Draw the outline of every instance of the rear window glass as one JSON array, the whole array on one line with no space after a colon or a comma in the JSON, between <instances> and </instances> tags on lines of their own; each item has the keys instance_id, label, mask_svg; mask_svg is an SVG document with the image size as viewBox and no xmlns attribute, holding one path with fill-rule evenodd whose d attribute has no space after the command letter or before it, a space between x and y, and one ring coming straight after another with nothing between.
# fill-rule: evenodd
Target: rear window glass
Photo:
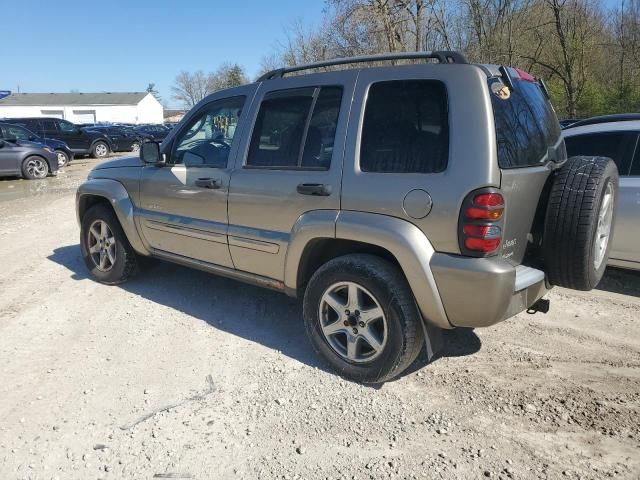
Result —
<instances>
[{"instance_id":1,"label":"rear window glass","mask_svg":"<svg viewBox=\"0 0 640 480\"><path fill-rule=\"evenodd\" d=\"M430 80L407 80L374 83L370 88L364 117L360 157L360 169L365 172L396 173L434 173L444 171L447 165L449 142L447 102L446 88L442 82Z\"/></svg>"},{"instance_id":2,"label":"rear window glass","mask_svg":"<svg viewBox=\"0 0 640 480\"><path fill-rule=\"evenodd\" d=\"M514 88L506 99L493 93L491 97L494 114L498 152L498 163L501 168L513 168L539 165L547 152L548 148L556 144L560 136L560 127L556 116L550 103L536 83L527 81L514 80ZM494 83L501 83L500 79L493 79L488 83L492 93L495 88Z\"/></svg>"}]
</instances>

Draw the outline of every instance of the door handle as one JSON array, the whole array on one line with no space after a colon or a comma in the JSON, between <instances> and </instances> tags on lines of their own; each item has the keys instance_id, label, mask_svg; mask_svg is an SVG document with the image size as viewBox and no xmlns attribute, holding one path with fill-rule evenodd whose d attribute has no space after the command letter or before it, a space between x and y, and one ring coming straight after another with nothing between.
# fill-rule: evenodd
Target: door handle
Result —
<instances>
[{"instance_id":1,"label":"door handle","mask_svg":"<svg viewBox=\"0 0 640 480\"><path fill-rule=\"evenodd\" d=\"M211 178L200 178L195 180L195 186L202 188L213 189L219 189L221 186L219 181L215 179Z\"/></svg>"},{"instance_id":2,"label":"door handle","mask_svg":"<svg viewBox=\"0 0 640 480\"><path fill-rule=\"evenodd\" d=\"M332 190L331 185L311 183L302 183L297 186L297 191L299 194L317 196L327 196L331 195Z\"/></svg>"}]
</instances>

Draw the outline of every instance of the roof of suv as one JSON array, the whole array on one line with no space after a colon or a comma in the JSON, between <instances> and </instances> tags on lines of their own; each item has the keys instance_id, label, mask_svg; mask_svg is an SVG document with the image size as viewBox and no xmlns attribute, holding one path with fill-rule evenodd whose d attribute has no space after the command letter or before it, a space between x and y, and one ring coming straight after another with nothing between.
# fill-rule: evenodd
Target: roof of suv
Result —
<instances>
[{"instance_id":1,"label":"roof of suv","mask_svg":"<svg viewBox=\"0 0 640 480\"><path fill-rule=\"evenodd\" d=\"M634 121L640 120L640 113L627 113L623 114L618 114L599 116L589 118L581 120L571 124L564 129L567 130L583 126L592 125L615 122Z\"/></svg>"},{"instance_id":2,"label":"roof of suv","mask_svg":"<svg viewBox=\"0 0 640 480\"><path fill-rule=\"evenodd\" d=\"M590 123L578 125L572 125L562 130L563 136L568 137L590 133L599 133L621 131L640 131L640 115L637 115L637 119L632 119L633 115L630 115L622 120L615 120L601 121L594 123ZM618 117L613 115L609 117Z\"/></svg>"}]
</instances>

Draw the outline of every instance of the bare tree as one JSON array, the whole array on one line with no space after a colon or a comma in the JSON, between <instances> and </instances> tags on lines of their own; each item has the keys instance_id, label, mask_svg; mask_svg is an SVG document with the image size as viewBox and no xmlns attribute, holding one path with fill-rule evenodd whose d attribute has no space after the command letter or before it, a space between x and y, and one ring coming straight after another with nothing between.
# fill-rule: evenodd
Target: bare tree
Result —
<instances>
[{"instance_id":1,"label":"bare tree","mask_svg":"<svg viewBox=\"0 0 640 480\"><path fill-rule=\"evenodd\" d=\"M192 107L211 93L212 80L210 75L201 70L192 73L185 71L180 72L177 76L172 87L173 98L182 103L186 109Z\"/></svg>"}]
</instances>

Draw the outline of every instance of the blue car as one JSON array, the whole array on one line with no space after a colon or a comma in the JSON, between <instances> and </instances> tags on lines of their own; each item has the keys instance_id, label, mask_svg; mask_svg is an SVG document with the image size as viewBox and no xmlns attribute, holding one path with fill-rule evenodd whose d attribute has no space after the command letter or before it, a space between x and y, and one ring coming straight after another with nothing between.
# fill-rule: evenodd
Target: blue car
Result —
<instances>
[{"instance_id":1,"label":"blue car","mask_svg":"<svg viewBox=\"0 0 640 480\"><path fill-rule=\"evenodd\" d=\"M25 141L37 143L44 145L52 149L58 157L58 165L60 168L69 164L74 159L74 154L67 145L67 144L59 140L39 137L34 133L26 128L18 125L0 122L0 139L5 138L14 138L21 141Z\"/></svg>"}]
</instances>

